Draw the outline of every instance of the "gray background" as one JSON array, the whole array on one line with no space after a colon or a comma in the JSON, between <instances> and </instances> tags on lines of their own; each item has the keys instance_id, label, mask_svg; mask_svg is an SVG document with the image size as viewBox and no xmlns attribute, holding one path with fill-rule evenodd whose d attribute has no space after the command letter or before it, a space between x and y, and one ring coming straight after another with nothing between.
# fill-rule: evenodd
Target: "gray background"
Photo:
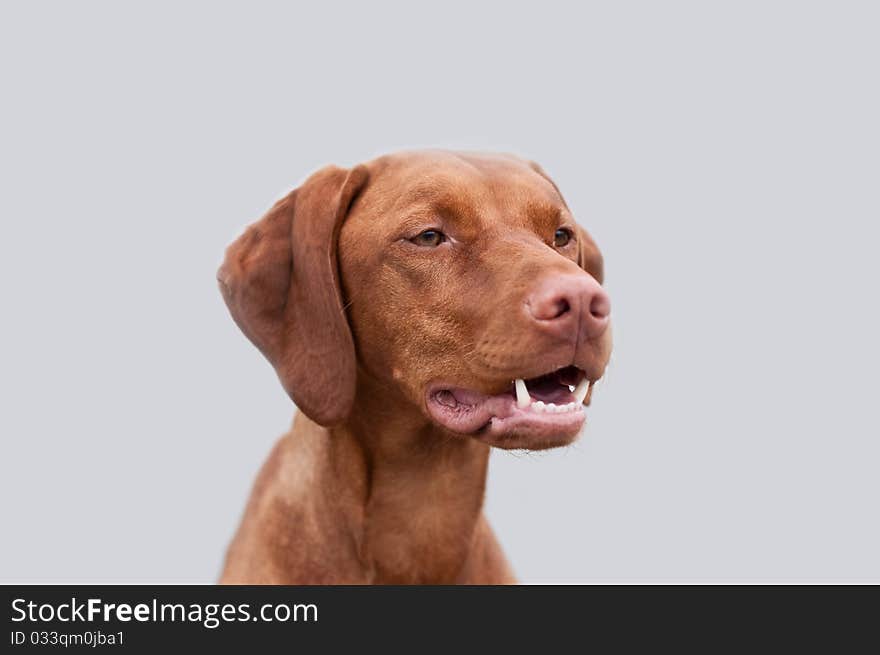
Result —
<instances>
[{"instance_id":1,"label":"gray background","mask_svg":"<svg viewBox=\"0 0 880 655\"><path fill-rule=\"evenodd\" d=\"M877 299L880 154L877 5L842 2L385 4L287 6L256 3L3 3L0 13L2 285L0 514L0 581L213 581L256 470L294 411L269 367L233 325L215 287L214 274L225 246L279 196L326 162L347 165L399 148L424 146L511 151L537 160L554 176L579 220L591 230L606 254L617 347L608 381L597 389L589 427L575 447L540 455L495 452L490 465L488 513L517 571L526 582L625 580L880 580Z\"/></svg>"}]
</instances>

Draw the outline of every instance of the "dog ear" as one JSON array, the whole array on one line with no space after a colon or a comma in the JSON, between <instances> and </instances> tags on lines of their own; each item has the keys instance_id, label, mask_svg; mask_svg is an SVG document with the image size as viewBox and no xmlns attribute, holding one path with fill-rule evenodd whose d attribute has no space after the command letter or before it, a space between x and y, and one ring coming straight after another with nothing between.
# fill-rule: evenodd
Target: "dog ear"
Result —
<instances>
[{"instance_id":1,"label":"dog ear","mask_svg":"<svg viewBox=\"0 0 880 655\"><path fill-rule=\"evenodd\" d=\"M579 225L576 225L578 246L578 265L593 276L600 284L604 284L604 262L601 252L587 231Z\"/></svg>"},{"instance_id":2,"label":"dog ear","mask_svg":"<svg viewBox=\"0 0 880 655\"><path fill-rule=\"evenodd\" d=\"M603 258L597 246L587 231L579 225L576 225L578 248L578 265L593 276L602 285L604 278L604 269ZM556 184L540 165L533 161L529 161L529 166L551 184L568 210L567 204L561 192Z\"/></svg>"},{"instance_id":3,"label":"dog ear","mask_svg":"<svg viewBox=\"0 0 880 655\"><path fill-rule=\"evenodd\" d=\"M282 199L259 221L252 225L227 249L225 259L217 274L221 292L235 322L274 367L285 390L299 408L314 421L325 426L341 422L350 412L355 396L356 364L354 343L342 302L338 268L337 247L339 231L353 201L367 181L367 169L361 165L350 171L332 166L318 171L301 186Z\"/></svg>"}]
</instances>

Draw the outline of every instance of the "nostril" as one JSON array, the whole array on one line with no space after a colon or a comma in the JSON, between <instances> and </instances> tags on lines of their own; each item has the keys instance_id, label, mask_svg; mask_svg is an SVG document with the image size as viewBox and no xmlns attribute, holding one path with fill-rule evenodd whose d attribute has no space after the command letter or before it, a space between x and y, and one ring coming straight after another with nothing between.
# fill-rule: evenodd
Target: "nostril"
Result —
<instances>
[{"instance_id":1,"label":"nostril","mask_svg":"<svg viewBox=\"0 0 880 655\"><path fill-rule=\"evenodd\" d=\"M606 293L600 292L594 295L590 302L589 309L592 316L599 320L605 320L610 314L610 300Z\"/></svg>"},{"instance_id":2,"label":"nostril","mask_svg":"<svg viewBox=\"0 0 880 655\"><path fill-rule=\"evenodd\" d=\"M556 301L555 314L551 317L554 319L558 318L567 313L571 310L570 304L566 298L561 298Z\"/></svg>"},{"instance_id":3,"label":"nostril","mask_svg":"<svg viewBox=\"0 0 880 655\"><path fill-rule=\"evenodd\" d=\"M557 324L559 330L570 329L570 323L591 323L596 330L603 329L610 315L611 305L609 296L593 277L585 274L569 274L547 279L527 299L525 303L532 318L545 323L545 327L550 328L550 323Z\"/></svg>"},{"instance_id":4,"label":"nostril","mask_svg":"<svg viewBox=\"0 0 880 655\"><path fill-rule=\"evenodd\" d=\"M526 303L531 314L535 319L543 321L552 321L561 318L572 311L572 305L568 297L564 295L553 294L542 297L533 298Z\"/></svg>"}]
</instances>

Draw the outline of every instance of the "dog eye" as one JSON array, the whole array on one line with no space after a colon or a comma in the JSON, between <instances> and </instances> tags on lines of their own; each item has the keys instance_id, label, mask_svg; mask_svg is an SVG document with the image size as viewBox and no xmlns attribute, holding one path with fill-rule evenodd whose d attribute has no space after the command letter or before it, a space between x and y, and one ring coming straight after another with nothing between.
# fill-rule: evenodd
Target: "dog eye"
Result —
<instances>
[{"instance_id":1,"label":"dog eye","mask_svg":"<svg viewBox=\"0 0 880 655\"><path fill-rule=\"evenodd\" d=\"M555 247L560 248L566 246L571 240L573 236L571 230L565 228L561 228L556 231L554 237L554 243Z\"/></svg>"},{"instance_id":2,"label":"dog eye","mask_svg":"<svg viewBox=\"0 0 880 655\"><path fill-rule=\"evenodd\" d=\"M448 239L443 233L437 230L426 230L409 240L418 246L429 247L436 247Z\"/></svg>"}]
</instances>

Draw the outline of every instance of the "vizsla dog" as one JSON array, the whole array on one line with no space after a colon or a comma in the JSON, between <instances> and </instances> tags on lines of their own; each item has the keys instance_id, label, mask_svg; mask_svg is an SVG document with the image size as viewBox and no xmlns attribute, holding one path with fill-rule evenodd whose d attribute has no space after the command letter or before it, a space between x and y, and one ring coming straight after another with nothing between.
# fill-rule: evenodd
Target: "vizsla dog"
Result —
<instances>
[{"instance_id":1,"label":"vizsla dog","mask_svg":"<svg viewBox=\"0 0 880 655\"><path fill-rule=\"evenodd\" d=\"M280 201L230 246L218 275L221 291L236 323L271 363L299 411L290 432L280 439L258 476L239 529L229 549L221 583L286 584L512 583L515 577L482 511L490 446L508 449L544 449L570 444L582 429L593 383L603 375L610 354L609 299L603 288L602 256L590 236L578 226L555 184L537 165L512 156L428 151L388 155L350 169L325 167Z\"/></svg>"}]
</instances>

